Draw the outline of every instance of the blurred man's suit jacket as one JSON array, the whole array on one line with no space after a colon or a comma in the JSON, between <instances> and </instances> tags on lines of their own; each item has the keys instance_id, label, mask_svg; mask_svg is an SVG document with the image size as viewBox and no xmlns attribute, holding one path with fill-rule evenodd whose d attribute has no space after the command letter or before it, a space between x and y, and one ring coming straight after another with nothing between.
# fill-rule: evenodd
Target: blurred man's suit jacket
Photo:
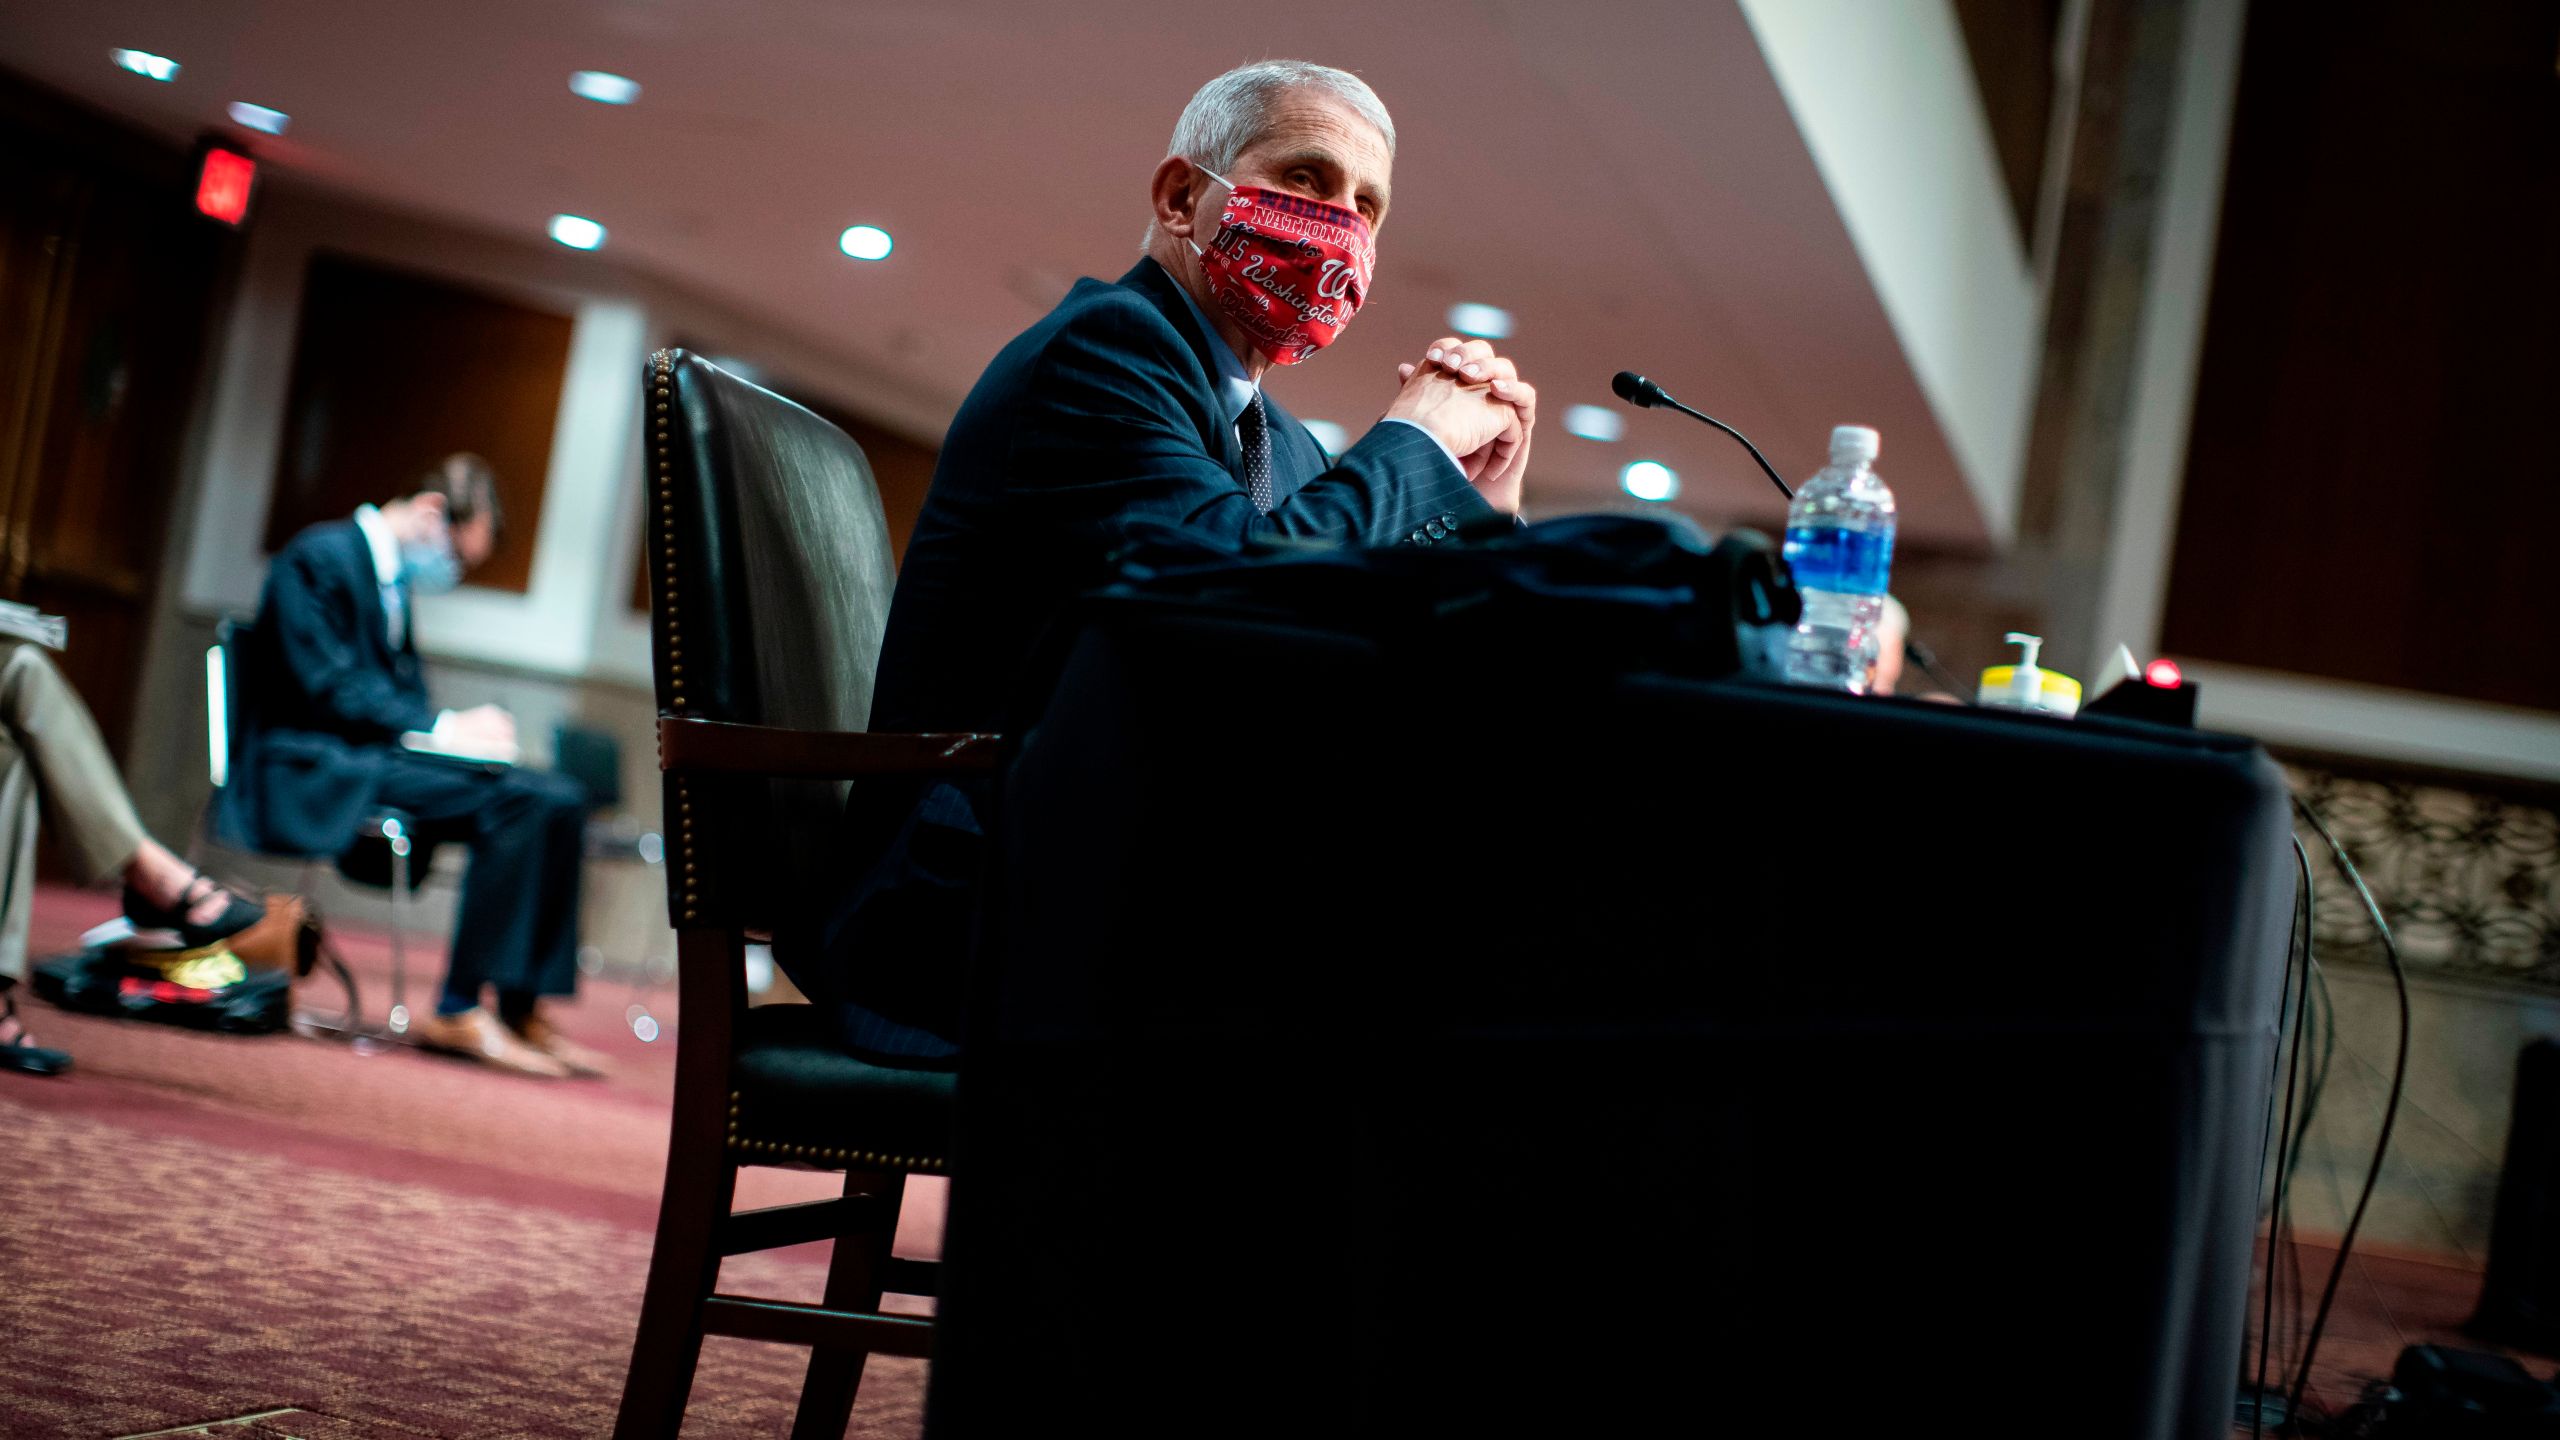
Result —
<instances>
[{"instance_id":1,"label":"blurred man's suit jacket","mask_svg":"<svg viewBox=\"0 0 2560 1440\"><path fill-rule=\"evenodd\" d=\"M1054 311L1007 346L988 367L954 419L902 565L880 659L870 728L881 731L998 731L1026 684L1025 663L1070 598L1107 578L1106 559L1136 524L1171 524L1215 539L1298 538L1361 546L1435 542L1503 523L1429 434L1410 424L1380 423L1332 461L1304 426L1267 398L1274 509L1258 513L1245 484L1232 356L1166 270L1147 258L1114 283L1081 279ZM782 958L812 998L840 1006L845 1041L862 1053L909 1061L950 1058L963 996L967 921L978 855L977 794L965 786L902 787L858 785L848 811L849 846L873 862L809 956Z\"/></svg>"},{"instance_id":2,"label":"blurred man's suit jacket","mask_svg":"<svg viewBox=\"0 0 2560 1440\"><path fill-rule=\"evenodd\" d=\"M223 832L261 852L332 857L345 849L368 811L402 732L431 730L436 720L415 646L415 625L405 625L396 647L386 627L382 591L367 538L353 519L317 523L298 534L271 562L257 621L235 675L243 721L234 757L234 779L223 794Z\"/></svg>"}]
</instances>

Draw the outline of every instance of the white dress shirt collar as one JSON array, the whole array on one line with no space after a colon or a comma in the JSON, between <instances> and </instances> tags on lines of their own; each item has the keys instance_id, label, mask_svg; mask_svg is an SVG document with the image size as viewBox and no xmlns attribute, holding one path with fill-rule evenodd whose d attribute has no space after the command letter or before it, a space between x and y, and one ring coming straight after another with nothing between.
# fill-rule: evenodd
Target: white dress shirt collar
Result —
<instances>
[{"instance_id":1,"label":"white dress shirt collar","mask_svg":"<svg viewBox=\"0 0 2560 1440\"><path fill-rule=\"evenodd\" d=\"M1243 362L1187 288L1177 278L1173 285L1192 311L1207 339L1217 373L1218 393L1224 404L1226 421L1232 427L1252 401L1258 389L1258 383L1249 375Z\"/></svg>"},{"instance_id":2,"label":"white dress shirt collar","mask_svg":"<svg viewBox=\"0 0 2560 1440\"><path fill-rule=\"evenodd\" d=\"M392 533L388 522L375 505L363 504L354 511L353 519L366 538L371 553L378 582L381 586L392 587L398 583L401 571L399 545Z\"/></svg>"}]
</instances>

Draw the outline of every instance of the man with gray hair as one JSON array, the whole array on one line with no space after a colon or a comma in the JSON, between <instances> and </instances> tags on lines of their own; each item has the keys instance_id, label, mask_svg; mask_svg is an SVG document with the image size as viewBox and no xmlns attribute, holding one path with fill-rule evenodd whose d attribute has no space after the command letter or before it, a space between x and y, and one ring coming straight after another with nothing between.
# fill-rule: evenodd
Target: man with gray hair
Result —
<instances>
[{"instance_id":1,"label":"man with gray hair","mask_svg":"<svg viewBox=\"0 0 2560 1440\"><path fill-rule=\"evenodd\" d=\"M1266 60L1211 79L1187 104L1150 182L1145 257L1116 281L1087 280L995 357L955 417L901 569L879 663L871 725L886 731L994 730L1037 637L1072 596L1104 577L1103 561L1136 522L1168 523L1213 539L1433 545L1514 528L1536 417L1536 392L1488 342L1446 335L1400 367L1381 419L1336 459L1260 388L1269 367L1305 362L1335 338L1367 299L1390 195L1395 127L1375 93L1354 74L1306 62ZM947 785L917 795L871 784L855 791L855 842L882 857L831 927L821 985L841 976L849 1044L894 1058L947 1054L956 1027L967 892L977 837L975 796ZM924 956L894 971L876 956Z\"/></svg>"}]
</instances>

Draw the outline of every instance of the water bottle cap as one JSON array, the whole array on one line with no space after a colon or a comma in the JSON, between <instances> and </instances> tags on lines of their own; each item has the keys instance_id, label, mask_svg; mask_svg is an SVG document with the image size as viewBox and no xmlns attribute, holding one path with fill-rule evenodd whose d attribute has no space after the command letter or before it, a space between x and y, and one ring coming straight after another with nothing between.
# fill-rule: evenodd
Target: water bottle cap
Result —
<instances>
[{"instance_id":1,"label":"water bottle cap","mask_svg":"<svg viewBox=\"0 0 2560 1440\"><path fill-rule=\"evenodd\" d=\"M1833 430L1830 442L1830 460L1834 465L1872 463L1880 453L1880 435L1874 428L1852 425L1839 425Z\"/></svg>"}]
</instances>

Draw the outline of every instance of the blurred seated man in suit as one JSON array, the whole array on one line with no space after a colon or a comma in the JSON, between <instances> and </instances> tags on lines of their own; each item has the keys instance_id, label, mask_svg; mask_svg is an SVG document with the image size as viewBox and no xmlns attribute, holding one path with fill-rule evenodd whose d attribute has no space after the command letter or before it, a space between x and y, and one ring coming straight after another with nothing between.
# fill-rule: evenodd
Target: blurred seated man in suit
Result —
<instances>
[{"instance_id":1,"label":"blurred seated man in suit","mask_svg":"<svg viewBox=\"0 0 2560 1440\"><path fill-rule=\"evenodd\" d=\"M1397 370L1380 420L1335 459L1261 387L1268 370L1316 357L1369 297L1377 236L1389 209L1396 132L1382 102L1359 77L1317 64L1270 60L1211 79L1188 103L1149 182L1145 257L1115 281L1085 280L993 360L953 421L900 572L881 655L871 725L881 731L995 730L1037 638L1070 597L1104 578L1106 557L1140 521L1175 526L1215 540L1429 545L1514 527L1536 413L1536 393L1486 341L1443 336ZM948 1059L957 1030L959 956L976 851L975 795L963 787L857 786L850 814L856 854L881 856L839 914L802 986L841 1003L849 1045L900 1062Z\"/></svg>"},{"instance_id":2,"label":"blurred seated man in suit","mask_svg":"<svg viewBox=\"0 0 2560 1440\"><path fill-rule=\"evenodd\" d=\"M457 454L436 465L406 496L304 529L272 560L241 680L242 725L227 829L261 851L321 858L345 851L369 811L392 807L414 817L420 841L467 841L471 851L441 994L432 1012L411 1021L419 1042L514 1072L545 1077L602 1073L599 1056L563 1036L540 1009L543 997L573 994L585 815L583 791L563 777L506 764L475 764L411 750L402 737L424 735L436 749L514 758L514 719L495 705L441 712L430 706L411 621L416 597L451 589L494 549L502 523L492 471L478 456Z\"/></svg>"},{"instance_id":3,"label":"blurred seated man in suit","mask_svg":"<svg viewBox=\"0 0 2560 1440\"><path fill-rule=\"evenodd\" d=\"M170 930L178 947L166 978L193 989L217 990L246 978L242 960L221 946L265 918L265 907L204 876L146 833L87 706L39 645L0 638L0 1069L52 1075L70 1066L67 1053L39 1045L17 1016L12 990L25 973L27 940L34 895L38 815L49 816L76 878L89 884L123 880L122 913L139 930Z\"/></svg>"}]
</instances>

